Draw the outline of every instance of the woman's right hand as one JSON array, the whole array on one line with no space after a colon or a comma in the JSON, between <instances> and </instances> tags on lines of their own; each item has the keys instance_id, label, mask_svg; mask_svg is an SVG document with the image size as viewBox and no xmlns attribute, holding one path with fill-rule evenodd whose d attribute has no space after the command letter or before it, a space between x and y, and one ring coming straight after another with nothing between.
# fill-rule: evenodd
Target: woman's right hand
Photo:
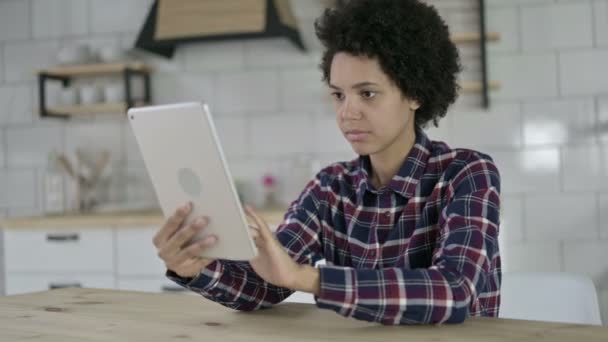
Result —
<instances>
[{"instance_id":1,"label":"woman's right hand","mask_svg":"<svg viewBox=\"0 0 608 342\"><path fill-rule=\"evenodd\" d=\"M183 224L185 219L190 213L192 209L192 205L188 203L177 210L164 224L154 237L153 242L158 251L158 255L164 262L167 268L183 278L192 278L198 276L203 268L210 264L213 260L198 257L202 251L214 245L217 241L217 237L213 236L208 236L196 242L190 241L194 237L208 225L209 217L204 217L198 218L188 225Z\"/></svg>"}]
</instances>

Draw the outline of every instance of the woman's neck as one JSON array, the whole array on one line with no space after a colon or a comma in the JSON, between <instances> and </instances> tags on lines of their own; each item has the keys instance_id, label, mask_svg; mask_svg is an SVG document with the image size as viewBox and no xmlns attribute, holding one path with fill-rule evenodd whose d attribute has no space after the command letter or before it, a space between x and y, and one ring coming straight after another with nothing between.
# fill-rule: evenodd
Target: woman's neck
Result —
<instances>
[{"instance_id":1,"label":"woman's neck","mask_svg":"<svg viewBox=\"0 0 608 342\"><path fill-rule=\"evenodd\" d=\"M370 155L370 159L372 170L372 183L375 188L379 189L387 185L400 169L415 143L416 137L415 129L406 129L403 134L399 135L387 148L374 154Z\"/></svg>"}]
</instances>

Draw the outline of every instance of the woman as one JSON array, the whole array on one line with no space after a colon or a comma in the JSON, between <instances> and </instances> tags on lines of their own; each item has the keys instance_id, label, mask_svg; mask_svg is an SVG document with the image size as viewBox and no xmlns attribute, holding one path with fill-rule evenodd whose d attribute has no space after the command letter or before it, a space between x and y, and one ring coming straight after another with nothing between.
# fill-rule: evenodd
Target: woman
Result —
<instances>
[{"instance_id":1,"label":"woman","mask_svg":"<svg viewBox=\"0 0 608 342\"><path fill-rule=\"evenodd\" d=\"M498 244L500 176L490 156L471 150L452 149L444 143L429 140L421 128L430 123L437 123L457 97L456 77L460 70L458 53L450 38L448 28L433 8L416 0L352 0L340 8L326 11L315 23L317 34L325 48L321 64L324 79L332 96L338 126L359 157L353 161L335 163L321 170L291 205L282 224L273 235L264 221L250 208L245 209L257 226L252 230L260 254L249 262L198 259L197 255L217 241L213 235L188 246L187 241L206 226L208 219L204 217L191 226L180 226L191 209L188 204L176 212L155 235L154 242L168 269L167 277L209 299L238 310L251 310L269 307L285 299L295 290L314 294L317 306L352 318L389 324L458 323L470 316L497 316L500 296L500 260ZM323 258L327 264L314 267Z\"/></svg>"}]
</instances>

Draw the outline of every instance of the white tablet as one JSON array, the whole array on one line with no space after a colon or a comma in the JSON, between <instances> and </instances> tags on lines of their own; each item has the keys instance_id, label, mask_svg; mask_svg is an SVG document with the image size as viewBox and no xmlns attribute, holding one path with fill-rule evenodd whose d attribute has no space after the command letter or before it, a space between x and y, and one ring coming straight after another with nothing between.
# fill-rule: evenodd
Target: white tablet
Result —
<instances>
[{"instance_id":1,"label":"white tablet","mask_svg":"<svg viewBox=\"0 0 608 342\"><path fill-rule=\"evenodd\" d=\"M166 219L173 215L176 209L189 201L193 202L193 210L185 222L190 223L196 218L204 215L210 217L210 223L195 240L211 234L218 236L218 244L202 253L201 257L219 259L242 260L250 260L258 253L249 231L248 224L229 170L207 105L195 102L134 108L128 110L128 117L138 145L164 215Z\"/></svg>"}]
</instances>

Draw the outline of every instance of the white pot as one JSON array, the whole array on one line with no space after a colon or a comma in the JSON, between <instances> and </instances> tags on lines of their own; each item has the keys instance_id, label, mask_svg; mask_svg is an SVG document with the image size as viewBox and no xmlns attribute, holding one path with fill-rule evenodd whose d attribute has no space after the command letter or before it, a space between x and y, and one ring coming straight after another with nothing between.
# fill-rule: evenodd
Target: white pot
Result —
<instances>
[{"instance_id":1,"label":"white pot","mask_svg":"<svg viewBox=\"0 0 608 342\"><path fill-rule=\"evenodd\" d=\"M85 105L93 104L102 102L102 97L101 92L98 86L94 85L83 85L80 89L80 102Z\"/></svg>"}]
</instances>

